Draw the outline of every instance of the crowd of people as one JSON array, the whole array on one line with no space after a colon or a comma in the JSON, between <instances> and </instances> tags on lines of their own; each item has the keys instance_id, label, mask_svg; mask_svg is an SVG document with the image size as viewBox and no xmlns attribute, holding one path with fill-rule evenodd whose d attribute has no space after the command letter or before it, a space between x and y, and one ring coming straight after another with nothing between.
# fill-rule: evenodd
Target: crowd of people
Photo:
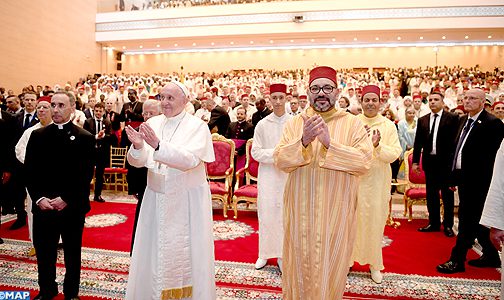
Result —
<instances>
[{"instance_id":1,"label":"crowd of people","mask_svg":"<svg viewBox=\"0 0 504 300\"><path fill-rule=\"evenodd\" d=\"M28 221L39 268L40 299L52 298L58 292L55 283L55 252L61 237L68 260L64 286L65 296L77 297L80 265L80 249L84 216L89 210L89 184L95 171L94 201L103 203L103 169L108 166L110 146L128 146L128 170L129 193L138 199L132 245L132 260L126 296L131 299L178 295L200 299L215 299L213 257L211 198L205 172L205 163L215 160L210 133L217 133L233 140L253 140L251 155L259 162L258 192L259 252L255 267L260 270L274 257L283 275L283 291L287 298L309 298L338 299L342 297L348 270L355 262L369 266L372 280L381 284L384 270L381 246L393 179L406 151L413 149L413 172L425 171L429 223L418 230L426 233L443 230L448 239L453 237L454 202L453 192L457 186L460 198L458 235L449 260L436 267L440 273L464 272L467 252L477 238L483 249L483 256L468 263L476 267L499 267L501 262L488 228L479 224L492 176L495 157L504 135L504 71L481 72L478 67L466 68L457 66L363 71L338 70L328 67L315 67L311 70L266 71L260 70L202 73L140 74L89 76L72 85L25 87L20 95L0 87L2 148L2 183L0 193L3 214L16 213L18 218L9 229L15 230L27 225L25 198L29 198ZM55 155L65 163L81 164L82 174L64 177L51 162ZM246 155L244 142L236 151L238 156ZM444 208L442 223L439 209L440 193ZM41 170L47 173L43 180L37 179Z\"/></svg>"},{"instance_id":2,"label":"crowd of people","mask_svg":"<svg viewBox=\"0 0 504 300\"><path fill-rule=\"evenodd\" d=\"M130 1L126 0L120 0L115 9L119 11L138 10L167 9L172 8L186 7L201 6L220 5L239 4L250 3L269 2L280 1L278 0L134 0ZM297 0L290 0L295 1Z\"/></svg>"}]
</instances>

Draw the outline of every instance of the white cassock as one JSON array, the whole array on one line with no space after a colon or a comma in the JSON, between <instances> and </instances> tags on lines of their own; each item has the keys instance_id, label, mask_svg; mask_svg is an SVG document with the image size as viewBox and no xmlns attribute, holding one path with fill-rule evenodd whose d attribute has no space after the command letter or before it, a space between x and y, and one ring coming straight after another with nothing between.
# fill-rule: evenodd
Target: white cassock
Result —
<instances>
[{"instance_id":1,"label":"white cassock","mask_svg":"<svg viewBox=\"0 0 504 300\"><path fill-rule=\"evenodd\" d=\"M504 139L496 155L494 166L492 179L485 203L480 223L481 224L488 227L492 227L497 229L504 230ZM501 272L501 299L504 299L504 273ZM501 252L501 260L502 266L504 269L504 256Z\"/></svg>"},{"instance_id":2,"label":"white cassock","mask_svg":"<svg viewBox=\"0 0 504 300\"><path fill-rule=\"evenodd\" d=\"M143 148L138 150L131 147L127 156L128 161L133 167L148 167L147 186L139 215L126 292L126 299L215 299L214 255L212 209L210 189L207 182L204 162L215 161L211 136L207 125L201 120L183 111L177 116L170 118L161 115L150 118L147 122L161 140L158 152L145 143Z\"/></svg>"},{"instance_id":3,"label":"white cassock","mask_svg":"<svg viewBox=\"0 0 504 300\"><path fill-rule=\"evenodd\" d=\"M253 158L259 162L258 177L258 203L259 235L259 257L263 259L282 257L284 232L283 227L283 197L284 189L288 174L274 166L273 153L276 146L281 139L284 125L292 116L285 112L281 118L272 113L259 122L255 128L251 153Z\"/></svg>"}]
</instances>

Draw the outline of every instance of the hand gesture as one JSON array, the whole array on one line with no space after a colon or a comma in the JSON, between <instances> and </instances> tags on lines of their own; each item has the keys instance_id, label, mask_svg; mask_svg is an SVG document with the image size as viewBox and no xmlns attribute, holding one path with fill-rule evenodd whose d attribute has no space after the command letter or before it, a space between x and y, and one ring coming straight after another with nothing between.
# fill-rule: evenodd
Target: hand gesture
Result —
<instances>
[{"instance_id":1,"label":"hand gesture","mask_svg":"<svg viewBox=\"0 0 504 300\"><path fill-rule=\"evenodd\" d=\"M63 201L61 197L57 197L49 201L50 205L55 209L58 211L60 211L64 209L67 205L65 201Z\"/></svg>"},{"instance_id":2,"label":"hand gesture","mask_svg":"<svg viewBox=\"0 0 504 300\"><path fill-rule=\"evenodd\" d=\"M317 137L320 143L322 143L326 149L328 149L330 145L330 136L328 127L326 123L322 120L321 127L319 131L319 135Z\"/></svg>"},{"instance_id":3,"label":"hand gesture","mask_svg":"<svg viewBox=\"0 0 504 300\"><path fill-rule=\"evenodd\" d=\"M5 184L10 180L11 174L10 172L4 171L2 174L2 184Z\"/></svg>"},{"instance_id":4,"label":"hand gesture","mask_svg":"<svg viewBox=\"0 0 504 300\"><path fill-rule=\"evenodd\" d=\"M101 139L104 138L105 134L105 130L103 129L99 131L97 135L97 139Z\"/></svg>"},{"instance_id":5,"label":"hand gesture","mask_svg":"<svg viewBox=\"0 0 504 300\"><path fill-rule=\"evenodd\" d=\"M504 242L504 230L502 230L495 228L492 227L490 230L490 237L492 242L496 248L497 249L499 250L503 244Z\"/></svg>"},{"instance_id":6,"label":"hand gesture","mask_svg":"<svg viewBox=\"0 0 504 300\"><path fill-rule=\"evenodd\" d=\"M143 140L153 148L157 147L160 141L160 140L156 135L153 129L146 123L142 123L140 126L140 132L143 138Z\"/></svg>"},{"instance_id":7,"label":"hand gesture","mask_svg":"<svg viewBox=\"0 0 504 300\"><path fill-rule=\"evenodd\" d=\"M376 148L378 146L381 139L381 135L379 130L375 129L377 130L373 130L372 139L373 146Z\"/></svg>"},{"instance_id":8,"label":"hand gesture","mask_svg":"<svg viewBox=\"0 0 504 300\"><path fill-rule=\"evenodd\" d=\"M320 132L319 131L323 125L323 120L319 115L315 115L311 117L309 117L305 114L301 114L304 121L302 140L302 143L305 147L309 145L318 136Z\"/></svg>"},{"instance_id":9,"label":"hand gesture","mask_svg":"<svg viewBox=\"0 0 504 300\"><path fill-rule=\"evenodd\" d=\"M50 202L51 200L47 198L44 198L37 204L41 210L53 210L54 208L51 204Z\"/></svg>"},{"instance_id":10,"label":"hand gesture","mask_svg":"<svg viewBox=\"0 0 504 300\"><path fill-rule=\"evenodd\" d=\"M412 166L412 172L413 170L416 174L420 174L421 173L419 165L417 163L413 163Z\"/></svg>"},{"instance_id":11,"label":"hand gesture","mask_svg":"<svg viewBox=\"0 0 504 300\"><path fill-rule=\"evenodd\" d=\"M142 149L143 147L143 137L141 133L139 132L138 132L129 125L125 127L126 133L129 140L133 145L135 149Z\"/></svg>"}]
</instances>

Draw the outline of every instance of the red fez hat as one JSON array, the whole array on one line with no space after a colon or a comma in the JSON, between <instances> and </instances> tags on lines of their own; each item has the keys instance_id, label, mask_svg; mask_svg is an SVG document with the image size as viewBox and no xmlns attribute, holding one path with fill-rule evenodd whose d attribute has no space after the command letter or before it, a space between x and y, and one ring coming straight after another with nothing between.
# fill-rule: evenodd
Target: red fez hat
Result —
<instances>
[{"instance_id":1,"label":"red fez hat","mask_svg":"<svg viewBox=\"0 0 504 300\"><path fill-rule=\"evenodd\" d=\"M218 92L218 88L216 87L212 87L211 90L213 92Z\"/></svg>"},{"instance_id":2,"label":"red fez hat","mask_svg":"<svg viewBox=\"0 0 504 300\"><path fill-rule=\"evenodd\" d=\"M373 93L380 97L380 88L378 86L374 85L370 85L363 87L362 92L362 94L363 98L366 94L370 93Z\"/></svg>"},{"instance_id":3,"label":"red fez hat","mask_svg":"<svg viewBox=\"0 0 504 300\"><path fill-rule=\"evenodd\" d=\"M38 101L39 102L45 101L49 103L51 103L51 97L47 96L43 96L39 98Z\"/></svg>"},{"instance_id":4,"label":"red fez hat","mask_svg":"<svg viewBox=\"0 0 504 300\"><path fill-rule=\"evenodd\" d=\"M390 94L389 90L383 90L382 93L382 95L389 95Z\"/></svg>"},{"instance_id":5,"label":"red fez hat","mask_svg":"<svg viewBox=\"0 0 504 300\"><path fill-rule=\"evenodd\" d=\"M152 95L147 98L149 99L151 99L155 100L156 99L154 95L153 97Z\"/></svg>"},{"instance_id":6,"label":"red fez hat","mask_svg":"<svg viewBox=\"0 0 504 300\"><path fill-rule=\"evenodd\" d=\"M358 93L361 93L362 91L362 89L361 88L357 88L354 90Z\"/></svg>"},{"instance_id":7,"label":"red fez hat","mask_svg":"<svg viewBox=\"0 0 504 300\"><path fill-rule=\"evenodd\" d=\"M82 85L78 87L78 90L84 90L84 86Z\"/></svg>"},{"instance_id":8,"label":"red fez hat","mask_svg":"<svg viewBox=\"0 0 504 300\"><path fill-rule=\"evenodd\" d=\"M458 105L455 109L455 110L459 109L457 110L462 110L465 114L466 112L466 111L463 105Z\"/></svg>"},{"instance_id":9,"label":"red fez hat","mask_svg":"<svg viewBox=\"0 0 504 300\"><path fill-rule=\"evenodd\" d=\"M321 78L326 78L332 80L335 84L337 80L336 77L336 72L333 68L326 66L321 66L315 68L310 71L309 78L309 84L310 84L315 80Z\"/></svg>"},{"instance_id":10,"label":"red fez hat","mask_svg":"<svg viewBox=\"0 0 504 300\"><path fill-rule=\"evenodd\" d=\"M299 99L307 99L307 95L301 95L300 94Z\"/></svg>"},{"instance_id":11,"label":"red fez hat","mask_svg":"<svg viewBox=\"0 0 504 300\"><path fill-rule=\"evenodd\" d=\"M351 91L350 90L354 91L354 88L350 88L347 90Z\"/></svg>"},{"instance_id":12,"label":"red fez hat","mask_svg":"<svg viewBox=\"0 0 504 300\"><path fill-rule=\"evenodd\" d=\"M270 87L270 92L271 94L277 92L278 92L282 93L287 94L287 86L284 84L271 84Z\"/></svg>"},{"instance_id":13,"label":"red fez hat","mask_svg":"<svg viewBox=\"0 0 504 300\"><path fill-rule=\"evenodd\" d=\"M204 97L200 99L200 101L204 101L209 99L206 97Z\"/></svg>"},{"instance_id":14,"label":"red fez hat","mask_svg":"<svg viewBox=\"0 0 504 300\"><path fill-rule=\"evenodd\" d=\"M502 101L498 101L494 102L494 104L492 105L492 109L494 109L497 105L502 104L504 105L504 102Z\"/></svg>"},{"instance_id":15,"label":"red fez hat","mask_svg":"<svg viewBox=\"0 0 504 300\"><path fill-rule=\"evenodd\" d=\"M240 97L240 99L242 99L246 97L250 98L249 97L249 95L247 94L242 94Z\"/></svg>"},{"instance_id":16,"label":"red fez hat","mask_svg":"<svg viewBox=\"0 0 504 300\"><path fill-rule=\"evenodd\" d=\"M421 99L422 98L420 94L414 94L413 96L413 100L416 99Z\"/></svg>"}]
</instances>

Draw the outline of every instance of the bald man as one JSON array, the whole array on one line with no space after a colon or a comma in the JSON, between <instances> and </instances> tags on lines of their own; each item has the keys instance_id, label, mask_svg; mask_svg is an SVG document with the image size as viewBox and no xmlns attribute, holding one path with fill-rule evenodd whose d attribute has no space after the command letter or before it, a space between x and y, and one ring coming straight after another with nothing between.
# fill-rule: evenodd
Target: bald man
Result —
<instances>
[{"instance_id":1,"label":"bald man","mask_svg":"<svg viewBox=\"0 0 504 300\"><path fill-rule=\"evenodd\" d=\"M187 88L179 82L170 82L160 91L161 115L155 116L140 125L139 132L127 125L126 132L132 144L127 156L128 162L135 167L147 167L147 186L139 216L133 249L126 294L126 299L173 299L173 297L209 300L215 299L214 256L212 210L210 189L206 179L205 162L214 162L214 155L211 135L207 125L200 119L184 111L189 95Z\"/></svg>"},{"instance_id":2,"label":"bald man","mask_svg":"<svg viewBox=\"0 0 504 300\"><path fill-rule=\"evenodd\" d=\"M488 228L479 224L491 180L496 154L504 135L504 123L484 110L485 98L484 90L472 89L466 92L463 102L464 108L469 114L460 120L457 142L452 165L453 175L459 190L460 203L459 208L459 232L449 260L437 266L438 272L450 274L465 271L465 262L467 253L472 246L476 237L482 248L483 255L479 259L470 260L468 264L475 267L489 267L498 268L501 264L497 250L490 240Z\"/></svg>"}]
</instances>

